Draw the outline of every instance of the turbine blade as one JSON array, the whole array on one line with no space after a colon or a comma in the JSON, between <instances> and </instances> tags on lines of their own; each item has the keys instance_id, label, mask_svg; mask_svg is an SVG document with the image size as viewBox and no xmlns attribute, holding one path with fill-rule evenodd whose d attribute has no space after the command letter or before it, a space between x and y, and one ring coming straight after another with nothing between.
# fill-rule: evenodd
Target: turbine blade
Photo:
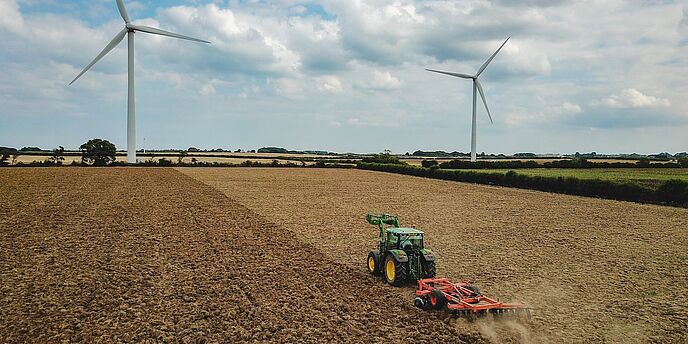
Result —
<instances>
[{"instance_id":1,"label":"turbine blade","mask_svg":"<svg viewBox=\"0 0 688 344\"><path fill-rule=\"evenodd\" d=\"M499 52L505 44L509 41L510 37L508 37L504 42L490 58L481 66L479 70L476 74L476 76L480 76L481 74L487 67L494 58Z\"/></svg>"},{"instance_id":2,"label":"turbine blade","mask_svg":"<svg viewBox=\"0 0 688 344\"><path fill-rule=\"evenodd\" d=\"M119 44L123 39L127 33L127 29L125 28L116 35L112 40L91 63L86 66L82 71L69 85L71 85L76 81L101 59Z\"/></svg>"},{"instance_id":3,"label":"turbine blade","mask_svg":"<svg viewBox=\"0 0 688 344\"><path fill-rule=\"evenodd\" d=\"M475 82L483 102L485 107L487 111L488 116L492 124L494 124L493 120L491 116L489 108L487 104L483 89L480 83L476 78L475 81Z\"/></svg>"},{"instance_id":4,"label":"turbine blade","mask_svg":"<svg viewBox=\"0 0 688 344\"><path fill-rule=\"evenodd\" d=\"M444 74L461 78L468 79L472 79L473 77L473 76L465 74L457 73L447 72L436 70L430 69L426 69L426 71L434 72L437 73Z\"/></svg>"},{"instance_id":5,"label":"turbine blade","mask_svg":"<svg viewBox=\"0 0 688 344\"><path fill-rule=\"evenodd\" d=\"M134 30L153 34L171 37L181 39L194 41L204 43L210 44L210 42L203 40L170 32L159 29L145 26L130 25Z\"/></svg>"},{"instance_id":6,"label":"turbine blade","mask_svg":"<svg viewBox=\"0 0 688 344\"><path fill-rule=\"evenodd\" d=\"M123 1L124 0L116 0L117 4L117 6L122 17L127 24L130 23L130 19L129 17Z\"/></svg>"}]
</instances>

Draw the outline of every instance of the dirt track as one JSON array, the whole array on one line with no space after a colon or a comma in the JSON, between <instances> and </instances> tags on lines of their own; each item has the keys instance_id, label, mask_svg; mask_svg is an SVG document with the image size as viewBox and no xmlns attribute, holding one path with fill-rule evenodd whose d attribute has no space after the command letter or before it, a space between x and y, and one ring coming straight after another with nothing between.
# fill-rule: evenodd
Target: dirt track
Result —
<instances>
[{"instance_id":1,"label":"dirt track","mask_svg":"<svg viewBox=\"0 0 688 344\"><path fill-rule=\"evenodd\" d=\"M322 246L305 243L269 213L257 213L208 186L170 169L108 169L59 168L55 169L0 169L0 207L5 210L0 222L0 334L3 342L47 342L70 341L99 342L136 342L156 340L190 342L272 341L277 342L396 342L400 340L415 343L450 342L482 342L479 335L459 331L434 315L421 312L412 306L405 289L389 288L360 272L360 268L347 263L350 259L348 255L339 264L321 252ZM308 209L293 209L289 212L296 218L309 213Z\"/></svg>"},{"instance_id":2,"label":"dirt track","mask_svg":"<svg viewBox=\"0 0 688 344\"><path fill-rule=\"evenodd\" d=\"M522 301L535 308L533 321L528 324L508 322L454 323L461 331L479 331L487 338L496 341L534 342L687 343L688 336L688 210L530 191L424 179L414 177L363 171L326 170L242 169L180 169L185 173L214 187L253 210L271 218L332 257L336 257L361 274L365 274L363 262L369 249L375 244L377 232L363 220L364 213L384 211L399 214L404 224L415 224L427 232L427 242L439 255L438 273L444 277L473 280L488 294L506 300ZM411 303L411 290L406 290L406 299Z\"/></svg>"}]
</instances>

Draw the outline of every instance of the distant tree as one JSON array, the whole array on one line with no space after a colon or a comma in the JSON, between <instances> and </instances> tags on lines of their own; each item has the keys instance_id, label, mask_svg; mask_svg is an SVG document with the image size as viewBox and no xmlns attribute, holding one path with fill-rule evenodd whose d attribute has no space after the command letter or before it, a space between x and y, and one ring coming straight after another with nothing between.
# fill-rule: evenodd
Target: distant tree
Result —
<instances>
[{"instance_id":1,"label":"distant tree","mask_svg":"<svg viewBox=\"0 0 688 344\"><path fill-rule=\"evenodd\" d=\"M198 162L197 159L198 158L193 157L191 160L192 163L195 164Z\"/></svg>"},{"instance_id":2,"label":"distant tree","mask_svg":"<svg viewBox=\"0 0 688 344\"><path fill-rule=\"evenodd\" d=\"M242 153L242 150L240 149L238 149L234 152L237 153Z\"/></svg>"},{"instance_id":3,"label":"distant tree","mask_svg":"<svg viewBox=\"0 0 688 344\"><path fill-rule=\"evenodd\" d=\"M21 155L19 151L12 154L12 163L14 166L17 162L18 157Z\"/></svg>"},{"instance_id":4,"label":"distant tree","mask_svg":"<svg viewBox=\"0 0 688 344\"><path fill-rule=\"evenodd\" d=\"M192 147L190 147L186 150L189 152L199 152L200 150L198 148Z\"/></svg>"},{"instance_id":5,"label":"distant tree","mask_svg":"<svg viewBox=\"0 0 688 344\"><path fill-rule=\"evenodd\" d=\"M188 155L187 151L180 151L179 153L178 160L177 164L181 164L183 163L183 159Z\"/></svg>"},{"instance_id":6,"label":"distant tree","mask_svg":"<svg viewBox=\"0 0 688 344\"><path fill-rule=\"evenodd\" d=\"M649 167L651 163L650 159L647 157L642 157L638 159L636 163L639 167Z\"/></svg>"},{"instance_id":7,"label":"distant tree","mask_svg":"<svg viewBox=\"0 0 688 344\"><path fill-rule=\"evenodd\" d=\"M42 151L41 148L37 147L24 147L19 150L22 152L38 152Z\"/></svg>"},{"instance_id":8,"label":"distant tree","mask_svg":"<svg viewBox=\"0 0 688 344\"><path fill-rule=\"evenodd\" d=\"M588 165L588 160L584 157L582 155L578 155L571 160L571 164L575 167L581 167L586 165L587 163Z\"/></svg>"},{"instance_id":9,"label":"distant tree","mask_svg":"<svg viewBox=\"0 0 688 344\"><path fill-rule=\"evenodd\" d=\"M51 162L56 165L62 165L64 160L65 160L64 156L64 152L65 150L63 146L59 146L59 148L55 149L52 151L52 155L50 159Z\"/></svg>"},{"instance_id":10,"label":"distant tree","mask_svg":"<svg viewBox=\"0 0 688 344\"><path fill-rule=\"evenodd\" d=\"M685 156L678 159L678 163L679 163L681 167L685 167L688 168L688 157L685 157Z\"/></svg>"},{"instance_id":11,"label":"distant tree","mask_svg":"<svg viewBox=\"0 0 688 344\"><path fill-rule=\"evenodd\" d=\"M286 154L290 152L287 149L279 147L264 147L259 149L258 148L258 153L282 153Z\"/></svg>"},{"instance_id":12,"label":"distant tree","mask_svg":"<svg viewBox=\"0 0 688 344\"><path fill-rule=\"evenodd\" d=\"M362 159L362 162L370 163L391 164L407 164L401 161L398 157L391 154L389 150L385 150L382 154L375 154L370 157L366 157Z\"/></svg>"},{"instance_id":13,"label":"distant tree","mask_svg":"<svg viewBox=\"0 0 688 344\"><path fill-rule=\"evenodd\" d=\"M18 152L15 148L5 147L0 147L0 165L5 165L7 164L7 160L12 156Z\"/></svg>"},{"instance_id":14,"label":"distant tree","mask_svg":"<svg viewBox=\"0 0 688 344\"><path fill-rule=\"evenodd\" d=\"M116 146L107 140L99 139L93 139L79 146L82 153L82 162L90 163L96 166L104 166L115 161L116 153Z\"/></svg>"}]
</instances>

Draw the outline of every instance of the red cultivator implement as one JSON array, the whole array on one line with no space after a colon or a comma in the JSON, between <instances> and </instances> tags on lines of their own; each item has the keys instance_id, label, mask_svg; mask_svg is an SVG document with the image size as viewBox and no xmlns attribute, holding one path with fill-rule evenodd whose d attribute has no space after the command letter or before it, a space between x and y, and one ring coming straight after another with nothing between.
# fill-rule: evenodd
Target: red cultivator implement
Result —
<instances>
[{"instance_id":1,"label":"red cultivator implement","mask_svg":"<svg viewBox=\"0 0 688 344\"><path fill-rule=\"evenodd\" d=\"M524 313L530 315L529 311L524 304L508 303L503 303L487 297L481 294L478 288L466 282L452 283L446 278L429 278L419 280L414 303L417 306L424 309L447 309L453 316L472 318L490 314L500 315L507 314L517 314Z\"/></svg>"}]
</instances>

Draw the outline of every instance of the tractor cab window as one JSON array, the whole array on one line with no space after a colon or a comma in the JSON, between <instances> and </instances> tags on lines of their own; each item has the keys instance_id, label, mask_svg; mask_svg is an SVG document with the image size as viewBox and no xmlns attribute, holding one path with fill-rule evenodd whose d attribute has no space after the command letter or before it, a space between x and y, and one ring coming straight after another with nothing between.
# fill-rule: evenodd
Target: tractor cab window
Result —
<instances>
[{"instance_id":1,"label":"tractor cab window","mask_svg":"<svg viewBox=\"0 0 688 344\"><path fill-rule=\"evenodd\" d=\"M423 239L422 235L418 234L413 234L409 235L400 235L399 239L400 241L400 248L405 250L409 250L422 249L423 247Z\"/></svg>"},{"instance_id":2,"label":"tractor cab window","mask_svg":"<svg viewBox=\"0 0 688 344\"><path fill-rule=\"evenodd\" d=\"M390 233L388 235L388 242L390 246L391 247L395 247L399 241L398 235Z\"/></svg>"}]
</instances>

